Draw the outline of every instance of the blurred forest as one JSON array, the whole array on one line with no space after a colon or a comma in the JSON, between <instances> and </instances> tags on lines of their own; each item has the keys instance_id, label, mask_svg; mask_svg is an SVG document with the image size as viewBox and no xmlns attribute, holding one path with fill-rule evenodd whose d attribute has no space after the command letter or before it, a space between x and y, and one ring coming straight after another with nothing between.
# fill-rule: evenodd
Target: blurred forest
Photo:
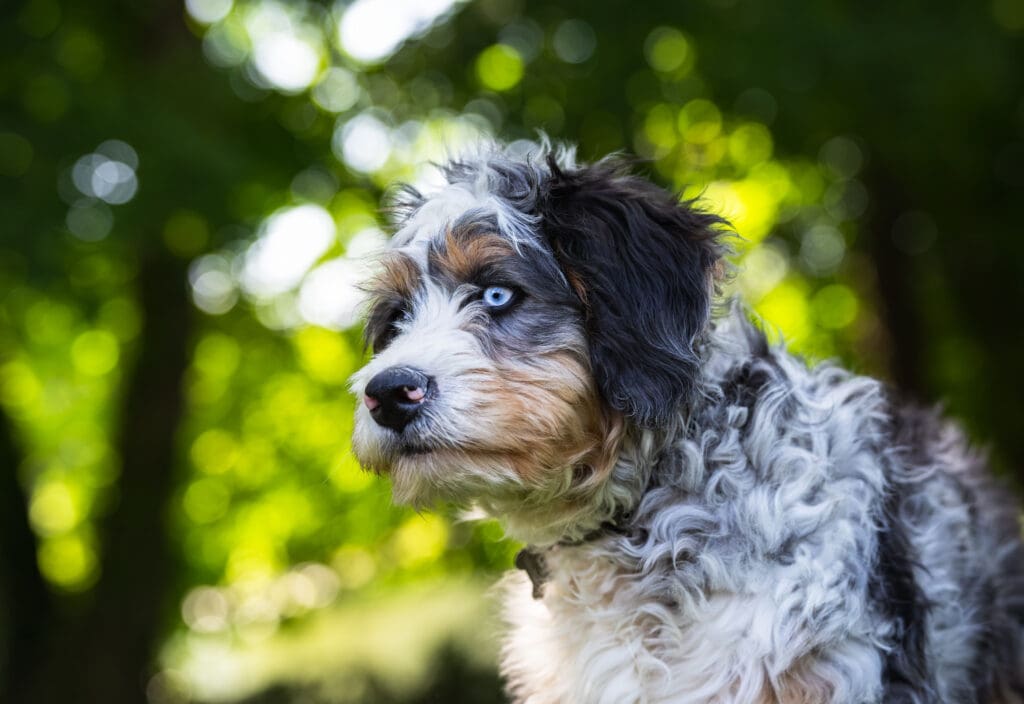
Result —
<instances>
[{"instance_id":1,"label":"blurred forest","mask_svg":"<svg viewBox=\"0 0 1024 704\"><path fill-rule=\"evenodd\" d=\"M387 483L359 471L348 448L352 409L345 381L362 361L357 283L386 239L377 202L396 178L423 184L436 177L425 164L480 136L534 141L539 131L579 144L584 159L621 149L645 158L652 178L689 196L700 194L739 231L736 290L794 347L812 360L837 357L856 370L885 377L914 399L945 402L1011 481L1024 481L1024 376L1015 369L1024 354L1024 231L1024 0L870 4L832 0L557 1L523 0L367 0L287 3L276 0L11 0L0 12L0 702L498 702L493 611L485 590L516 552L496 524L459 522L455 509L422 515L391 506Z\"/></svg>"}]
</instances>

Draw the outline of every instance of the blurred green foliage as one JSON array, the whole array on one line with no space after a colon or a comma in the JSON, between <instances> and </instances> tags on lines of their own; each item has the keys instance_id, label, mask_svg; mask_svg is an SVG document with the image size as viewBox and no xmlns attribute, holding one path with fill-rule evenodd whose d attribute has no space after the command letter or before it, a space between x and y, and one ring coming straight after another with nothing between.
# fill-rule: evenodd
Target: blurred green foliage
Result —
<instances>
[{"instance_id":1,"label":"blurred green foliage","mask_svg":"<svg viewBox=\"0 0 1024 704\"><path fill-rule=\"evenodd\" d=\"M429 162L481 137L534 140L538 131L576 143L586 160L619 149L644 157L651 177L724 215L735 225L737 275L730 286L797 350L813 360L836 356L925 400L944 396L1008 469L1024 461L1020 380L1004 378L1024 351L1019 311L1023 254L1016 209L1024 187L1024 107L1021 0L941 7L912 3L873 12L851 4L713 0L691 3L359 0L339 3L211 0L143 3L28 0L2 9L0 83L0 371L6 491L0 567L2 687L11 701L195 701L239 699L353 701L497 701L482 581L509 567L515 550L496 524L459 521L457 506L426 515L391 506L387 482L359 471L349 449L353 405L346 381L363 359L356 286L384 239L378 199L395 179L430 182Z\"/></svg>"}]
</instances>

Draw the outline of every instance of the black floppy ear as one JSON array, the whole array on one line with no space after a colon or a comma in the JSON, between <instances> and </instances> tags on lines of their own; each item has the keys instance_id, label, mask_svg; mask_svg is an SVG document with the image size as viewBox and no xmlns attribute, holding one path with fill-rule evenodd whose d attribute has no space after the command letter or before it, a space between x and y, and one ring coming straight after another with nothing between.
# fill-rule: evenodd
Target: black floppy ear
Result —
<instances>
[{"instance_id":1,"label":"black floppy ear","mask_svg":"<svg viewBox=\"0 0 1024 704\"><path fill-rule=\"evenodd\" d=\"M718 231L727 224L719 217L701 212L645 179L627 173L620 159L607 159L589 166L562 169L549 157L550 177L544 185L538 203L544 235L563 271L583 299L593 373L606 403L642 426L662 425L686 402L694 390L700 363L694 346L709 321L717 265L723 253Z\"/></svg>"}]
</instances>

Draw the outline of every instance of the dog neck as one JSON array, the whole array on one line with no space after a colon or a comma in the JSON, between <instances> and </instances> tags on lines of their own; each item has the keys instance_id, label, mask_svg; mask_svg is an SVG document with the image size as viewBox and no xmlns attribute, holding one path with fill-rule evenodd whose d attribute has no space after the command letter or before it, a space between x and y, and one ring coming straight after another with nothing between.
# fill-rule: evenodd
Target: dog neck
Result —
<instances>
[{"instance_id":1,"label":"dog neck","mask_svg":"<svg viewBox=\"0 0 1024 704\"><path fill-rule=\"evenodd\" d=\"M633 427L626 430L612 469L604 484L591 500L592 511L579 515L574 522L561 526L558 536L552 540L526 540L527 544L515 556L515 565L529 576L533 586L533 598L540 599L543 594L543 588L550 576L547 555L554 549L584 548L604 538L627 535L631 516L650 483L667 438L674 436L676 423L673 428L654 430Z\"/></svg>"},{"instance_id":2,"label":"dog neck","mask_svg":"<svg viewBox=\"0 0 1024 704\"><path fill-rule=\"evenodd\" d=\"M570 548L583 546L608 535L620 535L624 533L623 528L628 522L628 515L624 514L616 520L607 521L600 526L576 540L561 540L553 546L549 546L545 548L527 545L516 554L514 563L515 567L526 572L532 584L532 595L534 599L541 599L543 595L543 589L550 576L546 554L552 547Z\"/></svg>"},{"instance_id":3,"label":"dog neck","mask_svg":"<svg viewBox=\"0 0 1024 704\"><path fill-rule=\"evenodd\" d=\"M563 546L584 544L607 532L609 527L621 525L624 517L631 513L643 495L658 455L658 431L630 427L624 428L617 446L617 451L605 468L581 480L567 478L574 471L567 467L565 487L541 502L534 493L480 498L476 504L484 515L498 519L502 524L508 537L527 544L532 551L539 552L558 545Z\"/></svg>"}]
</instances>

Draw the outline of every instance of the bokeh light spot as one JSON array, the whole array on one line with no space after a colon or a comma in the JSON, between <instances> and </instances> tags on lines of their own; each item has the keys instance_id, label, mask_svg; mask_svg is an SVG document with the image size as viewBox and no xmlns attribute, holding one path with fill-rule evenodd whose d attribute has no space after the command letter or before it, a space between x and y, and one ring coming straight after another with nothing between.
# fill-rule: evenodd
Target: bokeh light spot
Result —
<instances>
[{"instance_id":1,"label":"bokeh light spot","mask_svg":"<svg viewBox=\"0 0 1024 704\"><path fill-rule=\"evenodd\" d=\"M30 505L30 516L33 526L44 535L53 535L66 532L74 528L82 518L81 496L77 496L72 485L62 480L43 481L33 492Z\"/></svg>"},{"instance_id":2,"label":"bokeh light spot","mask_svg":"<svg viewBox=\"0 0 1024 704\"><path fill-rule=\"evenodd\" d=\"M806 269L814 275L823 276L834 272L844 258L846 250L846 244L842 234L835 228L829 225L817 225L805 232L801 240L800 257Z\"/></svg>"},{"instance_id":3,"label":"bokeh light spot","mask_svg":"<svg viewBox=\"0 0 1024 704\"><path fill-rule=\"evenodd\" d=\"M340 586L340 581L335 571L325 565L317 563L305 563L297 566L295 570L288 576L301 577L312 589L304 588L301 600L297 598L294 589L292 593L293 599L301 601L302 605L308 608L321 608L331 603L336 596Z\"/></svg>"},{"instance_id":4,"label":"bokeh light spot","mask_svg":"<svg viewBox=\"0 0 1024 704\"><path fill-rule=\"evenodd\" d=\"M268 218L261 227L259 237L246 252L241 277L241 283L246 292L259 298L266 298L288 291L297 285L313 265L326 251L336 239L335 223L329 212L319 205L305 204L295 207L281 210Z\"/></svg>"},{"instance_id":5,"label":"bokeh light spot","mask_svg":"<svg viewBox=\"0 0 1024 704\"><path fill-rule=\"evenodd\" d=\"M745 247L758 243L770 233L778 213L779 200L770 185L758 179L750 178L733 183L733 189L740 204L739 211L731 222L744 239Z\"/></svg>"},{"instance_id":6,"label":"bokeh light spot","mask_svg":"<svg viewBox=\"0 0 1024 704\"><path fill-rule=\"evenodd\" d=\"M678 118L678 129L687 141L696 144L707 144L718 136L722 128L722 118L721 113L715 104L708 100L702 99L695 99L685 105Z\"/></svg>"},{"instance_id":7,"label":"bokeh light spot","mask_svg":"<svg viewBox=\"0 0 1024 704\"><path fill-rule=\"evenodd\" d=\"M597 40L593 28L583 20L571 19L560 23L553 35L552 44L556 55L563 61L573 64L583 63L592 56L596 48Z\"/></svg>"},{"instance_id":8,"label":"bokeh light spot","mask_svg":"<svg viewBox=\"0 0 1024 704\"><path fill-rule=\"evenodd\" d=\"M838 177L842 179L849 179L856 175L864 164L864 155L860 147L853 139L842 136L837 136L824 143L819 152L819 159L822 164Z\"/></svg>"},{"instance_id":9,"label":"bokeh light spot","mask_svg":"<svg viewBox=\"0 0 1024 704\"><path fill-rule=\"evenodd\" d=\"M85 28L80 26L61 33L57 50L57 60L69 73L83 78L90 79L100 72L104 61L104 46L100 38Z\"/></svg>"},{"instance_id":10,"label":"bokeh light spot","mask_svg":"<svg viewBox=\"0 0 1024 704\"><path fill-rule=\"evenodd\" d=\"M42 394L42 385L30 366L22 361L11 361L0 368L0 393L6 406L17 409L27 408L36 405Z\"/></svg>"},{"instance_id":11,"label":"bokeh light spot","mask_svg":"<svg viewBox=\"0 0 1024 704\"><path fill-rule=\"evenodd\" d=\"M348 54L359 61L374 62L385 58L394 52L404 40L427 29L431 24L453 7L455 0L356 0L344 10L338 25L338 42Z\"/></svg>"},{"instance_id":12,"label":"bokeh light spot","mask_svg":"<svg viewBox=\"0 0 1024 704\"><path fill-rule=\"evenodd\" d=\"M33 302L25 312L25 321L29 338L36 342L44 345L57 344L66 344L67 337L71 328L76 324L76 312L67 304L51 299L41 299Z\"/></svg>"},{"instance_id":13,"label":"bokeh light spot","mask_svg":"<svg viewBox=\"0 0 1024 704\"><path fill-rule=\"evenodd\" d=\"M138 181L133 166L123 161L112 159L99 151L82 157L77 161L72 169L72 179L76 188L84 195L102 200L110 204L123 204L129 201L135 196L138 186ZM134 157L134 150L130 152Z\"/></svg>"},{"instance_id":14,"label":"bokeh light spot","mask_svg":"<svg viewBox=\"0 0 1024 704\"><path fill-rule=\"evenodd\" d=\"M785 277L789 270L788 261L785 255L776 246L767 243L752 249L742 260L742 273L738 278L738 282L748 302L755 304L774 288Z\"/></svg>"},{"instance_id":15,"label":"bokeh light spot","mask_svg":"<svg viewBox=\"0 0 1024 704\"><path fill-rule=\"evenodd\" d=\"M253 53L253 62L262 77L275 87L285 92L294 93L302 91L311 85L320 70L321 60L319 49L304 38L285 32L271 32L257 37L254 42Z\"/></svg>"},{"instance_id":16,"label":"bokeh light spot","mask_svg":"<svg viewBox=\"0 0 1024 704\"><path fill-rule=\"evenodd\" d=\"M356 493L362 491L372 483L373 479L369 473L361 469L354 457L350 454L343 454L331 470L329 476L332 483L341 491L345 493Z\"/></svg>"},{"instance_id":17,"label":"bokeh light spot","mask_svg":"<svg viewBox=\"0 0 1024 704\"><path fill-rule=\"evenodd\" d=\"M811 304L816 318L825 328L840 329L848 326L853 323L857 316L859 308L857 296L849 287L839 284L832 284L821 289L814 296Z\"/></svg>"},{"instance_id":18,"label":"bokeh light spot","mask_svg":"<svg viewBox=\"0 0 1024 704\"><path fill-rule=\"evenodd\" d=\"M187 626L194 631L202 633L215 633L228 628L230 603L221 590L210 587L199 587L190 591L182 602L181 611L182 617Z\"/></svg>"},{"instance_id":19,"label":"bokeh light spot","mask_svg":"<svg viewBox=\"0 0 1024 704\"><path fill-rule=\"evenodd\" d=\"M123 203L128 201L135 193L134 173L131 168L121 162L107 160L99 164L92 173L91 190L96 196L110 203Z\"/></svg>"},{"instance_id":20,"label":"bokeh light spot","mask_svg":"<svg viewBox=\"0 0 1024 704\"><path fill-rule=\"evenodd\" d=\"M189 268L189 280L195 305L201 310L212 315L224 314L233 308L238 299L237 285L231 271L231 264L226 257L218 254L211 254L196 259Z\"/></svg>"},{"instance_id":21,"label":"bokeh light spot","mask_svg":"<svg viewBox=\"0 0 1024 704\"><path fill-rule=\"evenodd\" d=\"M103 376L115 368L119 360L119 347L117 339L111 333L104 330L89 330L77 336L71 346L71 358L75 368L81 373L91 376Z\"/></svg>"},{"instance_id":22,"label":"bokeh light spot","mask_svg":"<svg viewBox=\"0 0 1024 704\"><path fill-rule=\"evenodd\" d=\"M192 444L190 451L190 458L197 469L201 472L208 474L222 474L232 469L239 459L241 452L238 444L230 433L221 429L215 428L206 431L199 435Z\"/></svg>"},{"instance_id":23,"label":"bokeh light spot","mask_svg":"<svg viewBox=\"0 0 1024 704\"><path fill-rule=\"evenodd\" d=\"M205 219L195 211L179 210L168 219L163 230L163 240L170 251L181 257L192 257L202 251L207 245L209 238L209 231Z\"/></svg>"},{"instance_id":24,"label":"bokeh light spot","mask_svg":"<svg viewBox=\"0 0 1024 704\"><path fill-rule=\"evenodd\" d=\"M104 203L91 199L80 199L71 205L65 219L65 223L69 231L77 238L86 242L95 242L103 239L108 236L113 227L114 221L113 213Z\"/></svg>"},{"instance_id":25,"label":"bokeh light spot","mask_svg":"<svg viewBox=\"0 0 1024 704\"><path fill-rule=\"evenodd\" d=\"M435 514L423 514L409 518L395 531L393 545L397 561L404 567L411 567L436 560L446 548L448 537L448 526L442 518Z\"/></svg>"},{"instance_id":26,"label":"bokeh light spot","mask_svg":"<svg viewBox=\"0 0 1024 704\"><path fill-rule=\"evenodd\" d=\"M239 22L232 22L230 18L227 22L216 24L205 33L202 46L204 55L213 65L221 67L234 67L242 65L248 55L249 40L243 25Z\"/></svg>"},{"instance_id":27,"label":"bokeh light spot","mask_svg":"<svg viewBox=\"0 0 1024 704\"><path fill-rule=\"evenodd\" d=\"M309 327L297 332L293 339L302 369L316 380L324 383L336 385L344 384L358 360L346 341L340 334L318 327Z\"/></svg>"},{"instance_id":28,"label":"bokeh light spot","mask_svg":"<svg viewBox=\"0 0 1024 704\"><path fill-rule=\"evenodd\" d=\"M509 90L517 85L521 81L524 71L524 64L520 55L513 47L502 44L495 44L482 51L476 61L476 73L480 82L485 88L500 92Z\"/></svg>"},{"instance_id":29,"label":"bokeh light spot","mask_svg":"<svg viewBox=\"0 0 1024 704\"><path fill-rule=\"evenodd\" d=\"M707 184L703 189L688 191L683 196L688 198L699 196L702 202L706 204L714 212L733 224L743 221L747 214L745 205L734 182L719 180Z\"/></svg>"},{"instance_id":30,"label":"bokeh light spot","mask_svg":"<svg viewBox=\"0 0 1024 704\"><path fill-rule=\"evenodd\" d=\"M772 326L776 327L785 339L798 345L806 339L811 330L807 291L806 286L801 280L791 278L778 285L756 305L757 312Z\"/></svg>"},{"instance_id":31,"label":"bokeh light spot","mask_svg":"<svg viewBox=\"0 0 1024 704\"><path fill-rule=\"evenodd\" d=\"M369 113L363 113L339 125L334 134L331 144L337 157L347 165L358 172L369 173L382 167L387 161L391 152L391 134L389 128L375 116Z\"/></svg>"},{"instance_id":32,"label":"bokeh light spot","mask_svg":"<svg viewBox=\"0 0 1024 704\"><path fill-rule=\"evenodd\" d=\"M233 4L232 0L186 0L185 3L188 14L196 21L205 24L212 24L225 18L231 10Z\"/></svg>"},{"instance_id":33,"label":"bokeh light spot","mask_svg":"<svg viewBox=\"0 0 1024 704\"><path fill-rule=\"evenodd\" d=\"M332 564L339 579L340 586L347 589L356 589L369 583L377 573L377 563L372 554L366 550L355 546L343 546L336 551L332 560Z\"/></svg>"},{"instance_id":34,"label":"bokeh light spot","mask_svg":"<svg viewBox=\"0 0 1024 704\"><path fill-rule=\"evenodd\" d=\"M224 516L229 507L231 495L226 485L219 479L211 477L194 480L183 495L183 507L186 514L194 523L203 524L212 522Z\"/></svg>"},{"instance_id":35,"label":"bokeh light spot","mask_svg":"<svg viewBox=\"0 0 1024 704\"><path fill-rule=\"evenodd\" d=\"M646 114L643 124L644 136L655 149L655 156L663 156L676 146L678 139L676 128L677 115L676 110L667 104L660 103L653 106Z\"/></svg>"},{"instance_id":36,"label":"bokeh light spot","mask_svg":"<svg viewBox=\"0 0 1024 704\"><path fill-rule=\"evenodd\" d=\"M746 123L736 128L729 137L729 156L737 166L748 169L769 159L772 154L773 146L771 134L766 127L757 123Z\"/></svg>"},{"instance_id":37,"label":"bokeh light spot","mask_svg":"<svg viewBox=\"0 0 1024 704\"><path fill-rule=\"evenodd\" d=\"M650 66L660 72L682 74L687 73L693 64L693 53L690 43L679 30L671 27L658 27L649 34L644 45L645 56Z\"/></svg>"},{"instance_id":38,"label":"bokeh light spot","mask_svg":"<svg viewBox=\"0 0 1024 704\"><path fill-rule=\"evenodd\" d=\"M312 98L315 104L328 112L337 113L343 112L357 104L362 92L358 82L354 74L342 67L332 67L327 70L312 90Z\"/></svg>"},{"instance_id":39,"label":"bokeh light spot","mask_svg":"<svg viewBox=\"0 0 1024 704\"><path fill-rule=\"evenodd\" d=\"M74 533L44 540L39 549L39 564L41 572L52 583L68 591L81 591L91 586L97 576L97 561L95 553L85 542L81 536Z\"/></svg>"},{"instance_id":40,"label":"bokeh light spot","mask_svg":"<svg viewBox=\"0 0 1024 704\"><path fill-rule=\"evenodd\" d=\"M138 168L139 164L138 154L132 146L122 140L114 139L103 141L96 149L96 154L103 156L111 160L122 162L134 170Z\"/></svg>"},{"instance_id":41,"label":"bokeh light spot","mask_svg":"<svg viewBox=\"0 0 1024 704\"><path fill-rule=\"evenodd\" d=\"M527 63L537 57L542 48L544 40L544 31L538 23L531 19L524 17L520 17L501 28L498 36L499 42L513 47Z\"/></svg>"},{"instance_id":42,"label":"bokeh light spot","mask_svg":"<svg viewBox=\"0 0 1024 704\"><path fill-rule=\"evenodd\" d=\"M241 357L241 350L238 342L234 337L218 332L213 332L204 336L198 343L194 354L193 363L198 370L206 375L221 379L226 378L233 374L238 367Z\"/></svg>"}]
</instances>

